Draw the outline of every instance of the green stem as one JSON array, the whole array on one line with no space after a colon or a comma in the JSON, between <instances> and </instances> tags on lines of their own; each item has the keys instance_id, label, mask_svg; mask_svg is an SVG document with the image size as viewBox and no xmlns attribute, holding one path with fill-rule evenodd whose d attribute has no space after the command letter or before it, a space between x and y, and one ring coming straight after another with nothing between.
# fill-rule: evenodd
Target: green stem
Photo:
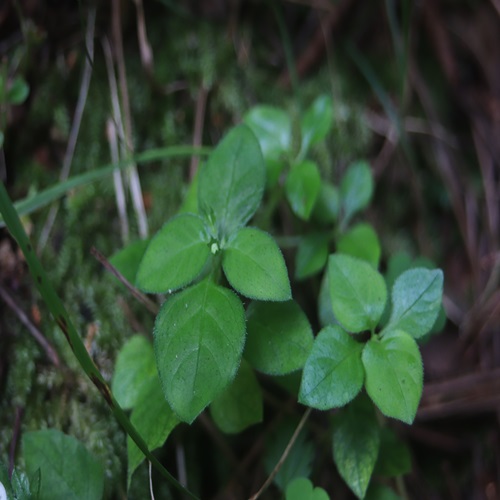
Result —
<instances>
[{"instance_id":1,"label":"green stem","mask_svg":"<svg viewBox=\"0 0 500 500\"><path fill-rule=\"evenodd\" d=\"M149 450L145 442L117 402L103 377L90 357L67 312L36 255L2 181L0 185L0 211L11 234L16 240L23 253L36 286L48 308L69 344L82 369L99 391L110 408L118 422L147 458L174 487L190 498L198 498L185 488L167 471Z\"/></svg>"}]
</instances>

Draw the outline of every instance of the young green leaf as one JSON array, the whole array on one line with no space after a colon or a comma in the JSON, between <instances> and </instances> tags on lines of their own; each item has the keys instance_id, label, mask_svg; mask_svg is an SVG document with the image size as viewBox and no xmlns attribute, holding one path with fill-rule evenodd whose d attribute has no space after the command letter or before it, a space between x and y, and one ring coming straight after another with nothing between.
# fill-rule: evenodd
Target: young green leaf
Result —
<instances>
[{"instance_id":1,"label":"young green leaf","mask_svg":"<svg viewBox=\"0 0 500 500\"><path fill-rule=\"evenodd\" d=\"M294 166L287 176L285 184L285 190L287 198L294 213L300 218L304 220L309 220L312 211L317 199L321 185L321 179L318 167L313 161L305 160Z\"/></svg>"},{"instance_id":2,"label":"young green leaf","mask_svg":"<svg viewBox=\"0 0 500 500\"><path fill-rule=\"evenodd\" d=\"M134 284L136 280L136 277L139 266L142 259L150 242L150 238L145 240L138 240L131 243L111 256L109 260L110 264L114 266L130 283Z\"/></svg>"},{"instance_id":3,"label":"young green leaf","mask_svg":"<svg viewBox=\"0 0 500 500\"><path fill-rule=\"evenodd\" d=\"M339 322L350 332L356 333L366 330L371 330L375 328L383 312L387 297L387 291L383 277L368 263L359 259L347 255L335 254L330 256L328 266L328 278L333 311Z\"/></svg>"},{"instance_id":4,"label":"young green leaf","mask_svg":"<svg viewBox=\"0 0 500 500\"><path fill-rule=\"evenodd\" d=\"M245 326L244 311L241 302L232 291L214 284L207 279L171 297L164 303L155 321L154 336L154 346L157 365L164 394L171 407L182 420L191 423L206 406L227 387L236 374L240 362L245 336Z\"/></svg>"},{"instance_id":5,"label":"young green leaf","mask_svg":"<svg viewBox=\"0 0 500 500\"><path fill-rule=\"evenodd\" d=\"M328 500L330 498L324 489L319 487L314 487L313 483L308 478L302 477L298 477L288 484L285 495L285 500Z\"/></svg>"},{"instance_id":6,"label":"young green leaf","mask_svg":"<svg viewBox=\"0 0 500 500\"><path fill-rule=\"evenodd\" d=\"M145 253L138 270L136 281L139 288L150 293L165 293L183 287L195 279L201 272L210 255L210 236L204 220L199 216L192 214L182 214L171 219L152 239Z\"/></svg>"},{"instance_id":7,"label":"young green leaf","mask_svg":"<svg viewBox=\"0 0 500 500\"><path fill-rule=\"evenodd\" d=\"M335 416L333 436L333 453L334 461L341 476L358 498L364 498L373 473L379 451L380 441L380 430L372 404L367 398L358 398Z\"/></svg>"},{"instance_id":8,"label":"young green leaf","mask_svg":"<svg viewBox=\"0 0 500 500\"><path fill-rule=\"evenodd\" d=\"M265 185L265 164L259 144L253 132L246 125L239 125L230 131L213 152L210 156L207 163L199 172L198 199L200 212L214 223L218 229L218 235L220 239L228 238L237 229L245 225L255 213L261 201Z\"/></svg>"},{"instance_id":9,"label":"young green leaf","mask_svg":"<svg viewBox=\"0 0 500 500\"><path fill-rule=\"evenodd\" d=\"M25 101L29 94L30 89L28 83L21 76L17 76L12 82L7 92L7 99L6 99L9 104L17 105L21 104Z\"/></svg>"},{"instance_id":10,"label":"young green leaf","mask_svg":"<svg viewBox=\"0 0 500 500\"><path fill-rule=\"evenodd\" d=\"M313 275L322 270L326 263L328 258L328 244L329 238L327 233L314 233L303 237L299 244L296 256L295 265L295 277L297 280L301 280Z\"/></svg>"},{"instance_id":11,"label":"young green leaf","mask_svg":"<svg viewBox=\"0 0 500 500\"><path fill-rule=\"evenodd\" d=\"M324 139L331 129L333 120L333 105L331 97L327 95L321 95L315 99L304 115L301 121L301 133L302 137L301 156L303 158L309 149L311 145L315 144Z\"/></svg>"},{"instance_id":12,"label":"young green leaf","mask_svg":"<svg viewBox=\"0 0 500 500\"><path fill-rule=\"evenodd\" d=\"M314 206L312 216L314 220L324 225L329 225L338 221L340 207L339 190L333 185L326 182L322 181L315 205Z\"/></svg>"},{"instance_id":13,"label":"young green leaf","mask_svg":"<svg viewBox=\"0 0 500 500\"><path fill-rule=\"evenodd\" d=\"M151 378L157 378L157 373L152 343L143 336L139 335L135 335L127 341L120 351L116 360L115 369L112 380L112 390L117 401L123 409L129 409L135 406L140 395L143 391L144 386L149 384Z\"/></svg>"},{"instance_id":14,"label":"young green leaf","mask_svg":"<svg viewBox=\"0 0 500 500\"><path fill-rule=\"evenodd\" d=\"M232 287L244 296L258 300L282 301L291 300L291 290L285 262L281 251L271 236L263 231L253 228L241 228L229 242L223 251L222 265L225 274Z\"/></svg>"},{"instance_id":15,"label":"young green leaf","mask_svg":"<svg viewBox=\"0 0 500 500\"><path fill-rule=\"evenodd\" d=\"M371 225L366 223L360 223L350 229L340 237L337 243L337 252L353 256L368 262L377 270L381 254L381 246L377 234Z\"/></svg>"},{"instance_id":16,"label":"young green leaf","mask_svg":"<svg viewBox=\"0 0 500 500\"><path fill-rule=\"evenodd\" d=\"M269 106L256 106L249 111L244 117L244 123L249 126L254 133L258 140L267 166L267 184L271 187L275 185L281 172L285 166L285 162L283 158L289 151L291 146L291 124L289 116L281 109Z\"/></svg>"},{"instance_id":17,"label":"young green leaf","mask_svg":"<svg viewBox=\"0 0 500 500\"><path fill-rule=\"evenodd\" d=\"M238 433L244 430L248 427L262 421L263 415L263 406L262 391L253 370L247 362L242 360L239 370L235 378L228 388L213 401L210 406L210 412L214 421L221 430L226 433Z\"/></svg>"},{"instance_id":18,"label":"young green leaf","mask_svg":"<svg viewBox=\"0 0 500 500\"><path fill-rule=\"evenodd\" d=\"M253 132L258 140L265 160L269 158L277 158L290 149L291 143L291 124L289 116L282 110L275 107L263 105L253 107L244 117L243 121Z\"/></svg>"},{"instance_id":19,"label":"young green leaf","mask_svg":"<svg viewBox=\"0 0 500 500\"><path fill-rule=\"evenodd\" d=\"M354 214L365 208L370 201L373 193L373 177L368 162L360 161L349 166L342 179L340 187L340 193L342 213L342 227L346 226Z\"/></svg>"},{"instance_id":20,"label":"young green leaf","mask_svg":"<svg viewBox=\"0 0 500 500\"><path fill-rule=\"evenodd\" d=\"M366 372L365 385L368 394L373 401L386 416L396 418L411 425L415 417L423 387L423 368L422 361L418 347L414 339L406 332L399 330L386 332L382 338L374 337L365 345L362 355L362 361Z\"/></svg>"},{"instance_id":21,"label":"young green leaf","mask_svg":"<svg viewBox=\"0 0 500 500\"><path fill-rule=\"evenodd\" d=\"M392 289L392 311L387 328L392 329L402 329L415 338L419 338L426 334L433 326L440 310L443 290L443 274L441 270L429 270L421 268L407 270L397 278Z\"/></svg>"},{"instance_id":22,"label":"young green leaf","mask_svg":"<svg viewBox=\"0 0 500 500\"><path fill-rule=\"evenodd\" d=\"M179 421L167 403L163 395L159 379L157 375L153 378L150 378L145 385L142 386L136 405L131 415L131 421L144 439L148 447L151 451L162 446L173 429L178 425ZM128 468L127 476L129 485L134 472L144 459L144 455L135 444L129 436L127 442Z\"/></svg>"},{"instance_id":23,"label":"young green leaf","mask_svg":"<svg viewBox=\"0 0 500 500\"><path fill-rule=\"evenodd\" d=\"M252 302L247 311L247 329L248 333L244 356L254 368L264 373L272 375L283 375L301 369L310 353L314 340L311 327L306 316L297 304L293 300L281 303L263 302Z\"/></svg>"},{"instance_id":24,"label":"young green leaf","mask_svg":"<svg viewBox=\"0 0 500 500\"><path fill-rule=\"evenodd\" d=\"M314 408L325 410L345 405L357 395L363 386L364 371L361 361L361 353L364 346L357 342L338 325L330 325L321 330L314 342L311 353L304 367L299 396L299 402Z\"/></svg>"},{"instance_id":25,"label":"young green leaf","mask_svg":"<svg viewBox=\"0 0 500 500\"><path fill-rule=\"evenodd\" d=\"M25 461L28 474L32 478L40 469L41 477L39 500L65 500L72 498L83 500L94 500L103 496L104 482L104 467L85 447L80 441L55 429L24 432L22 439L23 456Z\"/></svg>"}]
</instances>

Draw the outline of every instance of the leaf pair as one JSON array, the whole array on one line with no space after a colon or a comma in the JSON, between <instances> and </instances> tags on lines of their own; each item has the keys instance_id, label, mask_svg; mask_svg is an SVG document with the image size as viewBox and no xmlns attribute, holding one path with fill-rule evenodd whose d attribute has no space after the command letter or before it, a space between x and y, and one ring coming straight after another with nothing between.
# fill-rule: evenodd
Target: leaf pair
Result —
<instances>
[{"instance_id":1,"label":"leaf pair","mask_svg":"<svg viewBox=\"0 0 500 500\"><path fill-rule=\"evenodd\" d=\"M309 219L321 189L321 179L319 169L316 163L305 158L311 146L320 142L325 138L331 128L333 120L332 101L329 96L320 95L306 111L300 122L301 140L301 147L296 159L293 161L292 142L292 130L290 117L281 109L269 106L256 106L245 115L244 121L254 132L259 142L266 163L268 175L268 186L272 188L278 183L279 176L285 168L288 160L292 165L285 182L285 192L293 212L304 221Z\"/></svg>"},{"instance_id":2,"label":"leaf pair","mask_svg":"<svg viewBox=\"0 0 500 500\"><path fill-rule=\"evenodd\" d=\"M405 272L395 281L392 292L392 312L387 326L378 334L374 333L383 313L387 299L387 290L383 277L367 262L345 255L331 255L329 260L328 273L331 302L334 315L339 324L327 326L318 335L304 369L299 399L310 406L324 410L345 405L357 395L364 385L369 396L385 415L411 423L415 416L423 385L423 371L421 358L415 338L419 338L430 330L438 314L441 302L443 278L441 270L413 269ZM369 331L371 337L365 345L356 339L355 334Z\"/></svg>"},{"instance_id":3,"label":"leaf pair","mask_svg":"<svg viewBox=\"0 0 500 500\"><path fill-rule=\"evenodd\" d=\"M198 185L198 204L201 215L187 213L179 215L170 221L157 233L148 246L137 272L137 284L142 290L152 293L170 293L190 284L201 274L214 255L222 251L222 266L229 283L240 293L248 297L263 300L289 300L291 293L285 263L278 247L272 238L266 233L257 229L244 227L257 210L262 198L265 181L265 169L259 145L251 131L245 126L239 126L232 130L214 151L205 167L201 170Z\"/></svg>"},{"instance_id":4,"label":"leaf pair","mask_svg":"<svg viewBox=\"0 0 500 500\"><path fill-rule=\"evenodd\" d=\"M256 300L287 301L292 297L286 266L281 251L270 235L258 229L244 226L254 214L261 201L265 184L265 166L258 142L249 128L243 125L235 128L222 140L200 172L198 180L198 206L200 214L183 213L171 220L151 240L138 269L137 283L144 291L158 293L171 293L194 282L199 281L170 298L164 303L156 319L154 333L154 350L163 391L168 402L180 419L190 422L211 402L223 393L235 376L239 368L246 332L243 305L233 292L215 283L220 265L230 285L242 295ZM236 424L224 422L225 427L233 429ZM243 383L243 371L236 382Z\"/></svg>"}]
</instances>

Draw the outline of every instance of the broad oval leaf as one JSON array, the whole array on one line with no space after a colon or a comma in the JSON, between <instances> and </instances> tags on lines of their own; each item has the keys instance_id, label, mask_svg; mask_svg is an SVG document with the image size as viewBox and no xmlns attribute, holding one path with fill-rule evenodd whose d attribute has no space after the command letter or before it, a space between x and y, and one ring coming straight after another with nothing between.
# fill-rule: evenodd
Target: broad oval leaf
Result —
<instances>
[{"instance_id":1,"label":"broad oval leaf","mask_svg":"<svg viewBox=\"0 0 500 500\"><path fill-rule=\"evenodd\" d=\"M283 375L301 369L310 353L314 339L311 327L306 316L298 305L293 300L281 303L263 302L252 302L247 311L247 340L244 353L244 357L248 360L253 367L261 372L272 375Z\"/></svg>"},{"instance_id":2,"label":"broad oval leaf","mask_svg":"<svg viewBox=\"0 0 500 500\"><path fill-rule=\"evenodd\" d=\"M414 420L423 389L423 368L421 356L415 340L406 332L398 330L385 333L382 338L374 337L365 345L362 355L362 361L366 372L365 385L368 394L385 416L396 418L411 425Z\"/></svg>"},{"instance_id":3,"label":"broad oval leaf","mask_svg":"<svg viewBox=\"0 0 500 500\"><path fill-rule=\"evenodd\" d=\"M174 428L178 425L179 421L177 417L167 403L163 395L159 379L156 373L154 378L150 378L142 388L137 401L137 405L132 412L130 419L132 423L146 443L150 451L154 450L162 446ZM127 473L129 486L134 472L146 457L144 455L129 436L127 437L128 472Z\"/></svg>"},{"instance_id":4,"label":"broad oval leaf","mask_svg":"<svg viewBox=\"0 0 500 500\"><path fill-rule=\"evenodd\" d=\"M304 236L301 240L298 247L295 262L295 278L298 280L302 280L319 272L324 268L328 259L328 250L329 235L326 233L315 233Z\"/></svg>"},{"instance_id":5,"label":"broad oval leaf","mask_svg":"<svg viewBox=\"0 0 500 500\"><path fill-rule=\"evenodd\" d=\"M364 372L361 357L363 346L352 338L340 327L336 325L330 325L321 330L314 342L311 353L304 367L299 396L299 401L304 404L317 409L324 410L343 406L353 399L359 392L363 385Z\"/></svg>"},{"instance_id":6,"label":"broad oval leaf","mask_svg":"<svg viewBox=\"0 0 500 500\"><path fill-rule=\"evenodd\" d=\"M196 278L201 272L210 255L210 237L204 220L199 216L192 214L183 214L175 217L162 227L153 238L147 248L138 270L136 281L138 288L150 293L167 293L180 288L188 284Z\"/></svg>"},{"instance_id":7,"label":"broad oval leaf","mask_svg":"<svg viewBox=\"0 0 500 500\"><path fill-rule=\"evenodd\" d=\"M288 484L285 494L285 500L328 500L330 498L324 489L319 487L314 487L313 483L308 478L302 477L298 477Z\"/></svg>"},{"instance_id":8,"label":"broad oval leaf","mask_svg":"<svg viewBox=\"0 0 500 500\"><path fill-rule=\"evenodd\" d=\"M366 330L373 330L377 324L383 312L387 297L387 291L384 279L371 265L364 261L347 255L335 254L330 256L328 266L328 278L333 311L338 321L350 332L357 333Z\"/></svg>"},{"instance_id":9,"label":"broad oval leaf","mask_svg":"<svg viewBox=\"0 0 500 500\"><path fill-rule=\"evenodd\" d=\"M206 165L199 171L198 197L199 209L218 229L218 239L228 238L236 229L245 225L255 213L261 201L265 186L265 164L259 144L253 132L245 125L239 125L230 131L211 154Z\"/></svg>"},{"instance_id":10,"label":"broad oval leaf","mask_svg":"<svg viewBox=\"0 0 500 500\"><path fill-rule=\"evenodd\" d=\"M286 196L295 215L304 220L309 220L312 211L316 202L321 186L321 179L318 167L313 161L305 160L293 167L286 178L285 188Z\"/></svg>"},{"instance_id":11,"label":"broad oval leaf","mask_svg":"<svg viewBox=\"0 0 500 500\"><path fill-rule=\"evenodd\" d=\"M144 387L150 384L150 379L157 379L157 372L152 344L143 336L139 335L135 335L127 341L118 354L112 381L112 391L117 401L123 409L129 409L135 406L139 397L144 390Z\"/></svg>"},{"instance_id":12,"label":"broad oval leaf","mask_svg":"<svg viewBox=\"0 0 500 500\"><path fill-rule=\"evenodd\" d=\"M371 225L366 223L360 223L350 229L340 237L337 243L337 252L353 256L363 260L371 264L377 270L381 254L381 246L377 234Z\"/></svg>"},{"instance_id":13,"label":"broad oval leaf","mask_svg":"<svg viewBox=\"0 0 500 500\"><path fill-rule=\"evenodd\" d=\"M257 300L284 301L291 299L291 290L285 262L282 253L273 239L269 234L254 228L241 228L227 244L223 251L222 265L225 274L232 287L244 296Z\"/></svg>"},{"instance_id":14,"label":"broad oval leaf","mask_svg":"<svg viewBox=\"0 0 500 500\"><path fill-rule=\"evenodd\" d=\"M210 406L210 412L214 421L221 430L226 433L238 433L244 430L248 427L262 421L263 417L263 404L262 391L253 370L245 360L242 360L239 370L235 378L226 390L213 401Z\"/></svg>"},{"instance_id":15,"label":"broad oval leaf","mask_svg":"<svg viewBox=\"0 0 500 500\"><path fill-rule=\"evenodd\" d=\"M333 103L331 97L327 95L319 95L307 110L301 121L301 133L302 137L301 154L302 158L306 154L310 146L323 140L331 129L333 118Z\"/></svg>"},{"instance_id":16,"label":"broad oval leaf","mask_svg":"<svg viewBox=\"0 0 500 500\"><path fill-rule=\"evenodd\" d=\"M364 498L370 482L378 457L380 445L380 430L372 403L365 396L357 399L336 415L333 422L333 457L339 473L358 498Z\"/></svg>"},{"instance_id":17,"label":"broad oval leaf","mask_svg":"<svg viewBox=\"0 0 500 500\"><path fill-rule=\"evenodd\" d=\"M329 225L337 222L339 216L340 202L339 191L337 187L327 182L322 181L315 205L314 206L312 216L314 220L324 225Z\"/></svg>"},{"instance_id":18,"label":"broad oval leaf","mask_svg":"<svg viewBox=\"0 0 500 500\"><path fill-rule=\"evenodd\" d=\"M291 145L291 124L289 116L282 110L271 106L261 105L253 108L244 116L244 123L250 127L259 142L267 168L267 186L271 187L275 186L286 164L285 155L288 155Z\"/></svg>"},{"instance_id":19,"label":"broad oval leaf","mask_svg":"<svg viewBox=\"0 0 500 500\"><path fill-rule=\"evenodd\" d=\"M258 140L265 160L274 159L278 159L280 156L289 151L291 143L291 124L289 116L282 110L275 107L264 105L260 105L252 108L243 118L244 123L249 126Z\"/></svg>"},{"instance_id":20,"label":"broad oval leaf","mask_svg":"<svg viewBox=\"0 0 500 500\"><path fill-rule=\"evenodd\" d=\"M363 161L359 161L350 165L347 169L341 181L340 188L340 193L342 213L342 227L346 226L354 214L365 208L370 201L373 193L373 178L371 170L367 162Z\"/></svg>"},{"instance_id":21,"label":"broad oval leaf","mask_svg":"<svg viewBox=\"0 0 500 500\"><path fill-rule=\"evenodd\" d=\"M227 387L235 375L239 366L245 338L245 323L243 306L238 298L232 291L214 284L207 279L171 297L163 305L155 321L154 334L154 346L157 365L164 394L171 407L181 420L191 423L206 406Z\"/></svg>"},{"instance_id":22,"label":"broad oval leaf","mask_svg":"<svg viewBox=\"0 0 500 500\"><path fill-rule=\"evenodd\" d=\"M431 330L440 311L443 291L443 274L440 269L430 270L421 268L407 270L397 278L392 289L392 311L387 328L403 330L415 338L420 338Z\"/></svg>"},{"instance_id":23,"label":"broad oval leaf","mask_svg":"<svg viewBox=\"0 0 500 500\"><path fill-rule=\"evenodd\" d=\"M22 439L23 455L29 477L34 477L38 470L40 470L41 480L38 500L66 500L70 498L78 500L94 500L103 496L104 482L104 467L86 448L82 443L72 436L66 435L55 428L30 432L25 432Z\"/></svg>"}]
</instances>

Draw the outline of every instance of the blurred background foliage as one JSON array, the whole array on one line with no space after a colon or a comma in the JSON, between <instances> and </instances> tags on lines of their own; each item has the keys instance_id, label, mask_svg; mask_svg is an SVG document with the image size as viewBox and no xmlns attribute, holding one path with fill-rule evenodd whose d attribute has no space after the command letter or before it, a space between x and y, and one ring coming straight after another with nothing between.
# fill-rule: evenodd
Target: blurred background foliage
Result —
<instances>
[{"instance_id":1,"label":"blurred background foliage","mask_svg":"<svg viewBox=\"0 0 500 500\"><path fill-rule=\"evenodd\" d=\"M60 182L69 143L76 143L69 162L70 177L112 162L107 122L112 116L113 94L120 95L130 110L130 141L135 151L182 144L213 145L252 105L265 103L281 107L295 117L319 94L331 93L334 103L334 132L313 153L327 179L337 182L350 160L368 158L376 178L375 199L367 216L381 236L385 265L389 256L402 250L412 257L425 256L445 271L445 331L422 346L427 382L415 426L394 426L412 448L413 472L404 479L409 498L499 498L500 440L498 421L500 402L500 252L500 5L498 0L411 1L289 0L119 1L106 2L13 0L0 4L0 130L3 143L0 174L16 200ZM125 498L125 438L92 385L81 376L71 352L33 290L21 256L5 229L0 229L0 445L0 462L21 467L18 441L23 431L54 426L82 440L106 465L106 497ZM50 206L24 217L23 222L99 368L110 379L118 349L135 331L150 335L152 320L89 253L92 245L109 257L129 240L143 236L132 202L127 200L128 238L121 232L112 177L68 192L59 202L53 225ZM166 463L175 463L175 450L183 445L189 480L209 496L229 494L216 489L235 465L223 454L228 443L240 458L258 435L249 431L220 445L220 436L206 420L189 428L180 426L161 453ZM151 234L179 209L197 164L194 160L165 159L139 168L142 199ZM318 440L319 484L340 499L351 495L335 474L328 446ZM144 498L148 490L147 468L144 464L134 477L130 498ZM261 460L253 462L240 486L247 492L264 477ZM112 90L105 54L108 46L115 67L117 91ZM56 358L29 333L36 329L57 353ZM291 409L276 408L272 394L268 394L269 414L281 416ZM83 97L81 124L75 133L79 100ZM83 92L86 75L89 79L88 92ZM264 435L271 431L264 426L257 431Z\"/></svg>"}]
</instances>

